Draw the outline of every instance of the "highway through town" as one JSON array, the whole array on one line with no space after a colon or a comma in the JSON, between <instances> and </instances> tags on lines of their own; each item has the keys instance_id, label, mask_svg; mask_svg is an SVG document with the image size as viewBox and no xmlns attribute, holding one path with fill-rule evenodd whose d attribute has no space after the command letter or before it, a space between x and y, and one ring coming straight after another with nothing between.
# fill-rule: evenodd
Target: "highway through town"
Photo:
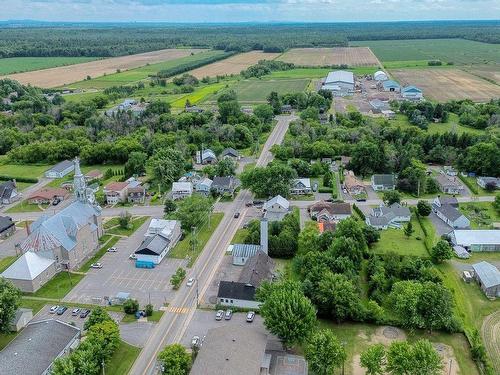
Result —
<instances>
[{"instance_id":1,"label":"highway through town","mask_svg":"<svg viewBox=\"0 0 500 375\"><path fill-rule=\"evenodd\" d=\"M163 347L170 344L180 342L196 310L198 303L203 303L206 292L223 259L224 254L237 230L241 226L247 210L245 203L253 198L249 190L242 190L233 201L224 206L225 216L210 238L192 269L188 271L187 278L192 277L196 279L195 285L188 287L184 283L179 290L143 348L129 373L131 375L139 375L154 374L157 369L156 357ZM296 116L277 116L277 123L265 144L256 165L261 166L267 165L273 158L270 150L273 145L281 143L288 129L290 122L294 120ZM239 218L234 218L235 212L240 212ZM184 313L177 313L172 311L181 311Z\"/></svg>"}]
</instances>

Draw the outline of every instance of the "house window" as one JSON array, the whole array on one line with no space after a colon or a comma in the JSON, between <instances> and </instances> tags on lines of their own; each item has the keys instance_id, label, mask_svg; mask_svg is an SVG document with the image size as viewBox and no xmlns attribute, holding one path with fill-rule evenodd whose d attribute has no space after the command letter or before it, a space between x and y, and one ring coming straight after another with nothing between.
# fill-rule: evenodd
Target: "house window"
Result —
<instances>
[{"instance_id":1,"label":"house window","mask_svg":"<svg viewBox=\"0 0 500 375\"><path fill-rule=\"evenodd\" d=\"M231 305L233 302L232 298L230 301Z\"/></svg>"},{"instance_id":2,"label":"house window","mask_svg":"<svg viewBox=\"0 0 500 375\"><path fill-rule=\"evenodd\" d=\"M228 303L229 302L228 299L225 299L225 302Z\"/></svg>"}]
</instances>

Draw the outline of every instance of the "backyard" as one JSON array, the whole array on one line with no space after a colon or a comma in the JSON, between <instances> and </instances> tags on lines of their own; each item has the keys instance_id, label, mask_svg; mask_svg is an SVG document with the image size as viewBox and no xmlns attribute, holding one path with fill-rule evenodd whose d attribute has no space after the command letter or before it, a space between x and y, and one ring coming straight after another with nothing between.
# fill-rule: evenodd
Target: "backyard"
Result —
<instances>
[{"instance_id":1,"label":"backyard","mask_svg":"<svg viewBox=\"0 0 500 375\"><path fill-rule=\"evenodd\" d=\"M460 211L470 220L472 229L493 229L493 223L500 221L500 215L498 211L494 208L492 202L476 202L472 203L464 203L460 204Z\"/></svg>"}]
</instances>

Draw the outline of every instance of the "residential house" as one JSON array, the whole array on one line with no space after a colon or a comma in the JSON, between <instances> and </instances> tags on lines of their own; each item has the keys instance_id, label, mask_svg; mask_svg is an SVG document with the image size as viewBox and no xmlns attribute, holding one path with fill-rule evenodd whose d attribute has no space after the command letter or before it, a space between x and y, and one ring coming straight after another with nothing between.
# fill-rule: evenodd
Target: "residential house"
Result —
<instances>
[{"instance_id":1,"label":"residential house","mask_svg":"<svg viewBox=\"0 0 500 375\"><path fill-rule=\"evenodd\" d=\"M106 111L105 110L105 115L109 117L113 117L120 112L128 112L135 116L138 116L143 113L146 109L148 103L140 103L133 99L125 99L122 103Z\"/></svg>"},{"instance_id":2,"label":"residential house","mask_svg":"<svg viewBox=\"0 0 500 375\"><path fill-rule=\"evenodd\" d=\"M240 156L239 152L233 148L225 148L221 154L221 158L228 158L232 159L236 161L239 160Z\"/></svg>"},{"instance_id":3,"label":"residential house","mask_svg":"<svg viewBox=\"0 0 500 375\"><path fill-rule=\"evenodd\" d=\"M293 110L293 109L292 105L286 104L285 104L281 106L281 113L284 114L291 114Z\"/></svg>"},{"instance_id":4,"label":"residential house","mask_svg":"<svg viewBox=\"0 0 500 375\"><path fill-rule=\"evenodd\" d=\"M193 191L193 184L190 182L174 182L172 185L172 199L175 200L183 199L192 195Z\"/></svg>"},{"instance_id":5,"label":"residential house","mask_svg":"<svg viewBox=\"0 0 500 375\"><path fill-rule=\"evenodd\" d=\"M127 190L129 183L125 181L123 182L111 182L105 186L103 190L105 198L107 204L112 205L124 202L127 200Z\"/></svg>"},{"instance_id":6,"label":"residential house","mask_svg":"<svg viewBox=\"0 0 500 375\"><path fill-rule=\"evenodd\" d=\"M49 204L57 200L62 201L67 198L69 194L67 190L63 188L58 188L44 187L40 189L29 195L27 199L29 204Z\"/></svg>"},{"instance_id":7,"label":"residential house","mask_svg":"<svg viewBox=\"0 0 500 375\"><path fill-rule=\"evenodd\" d=\"M371 184L374 191L383 191L394 190L396 186L396 178L394 174L374 174L371 178Z\"/></svg>"},{"instance_id":8,"label":"residential house","mask_svg":"<svg viewBox=\"0 0 500 375\"><path fill-rule=\"evenodd\" d=\"M448 176L452 176L453 177L458 175L458 171L451 166L443 166L443 169L444 173Z\"/></svg>"},{"instance_id":9,"label":"residential house","mask_svg":"<svg viewBox=\"0 0 500 375\"><path fill-rule=\"evenodd\" d=\"M483 261L472 265L474 272L474 277L483 291L487 297L492 298L500 297L500 271L493 265L485 261Z\"/></svg>"},{"instance_id":10,"label":"residential house","mask_svg":"<svg viewBox=\"0 0 500 375\"><path fill-rule=\"evenodd\" d=\"M61 178L65 176L74 171L74 161L65 160L57 164L45 172L45 177L47 178L54 179Z\"/></svg>"},{"instance_id":11,"label":"residential house","mask_svg":"<svg viewBox=\"0 0 500 375\"><path fill-rule=\"evenodd\" d=\"M383 71L381 71L379 70L373 74L373 79L376 81L384 81L388 80L388 78L387 74Z\"/></svg>"},{"instance_id":12,"label":"residential house","mask_svg":"<svg viewBox=\"0 0 500 375\"><path fill-rule=\"evenodd\" d=\"M432 208L436 215L448 225L455 229L463 229L470 228L470 223L469 219L458 210L458 202L456 198L452 197L437 197L432 204Z\"/></svg>"},{"instance_id":13,"label":"residential house","mask_svg":"<svg viewBox=\"0 0 500 375\"><path fill-rule=\"evenodd\" d=\"M196 156L196 160L197 164L201 164L205 165L210 164L214 164L218 161L217 160L215 153L210 149L205 149L200 152L201 151L197 151Z\"/></svg>"},{"instance_id":14,"label":"residential house","mask_svg":"<svg viewBox=\"0 0 500 375\"><path fill-rule=\"evenodd\" d=\"M9 267L0 275L10 281L19 289L24 292L32 293L35 292L53 277L59 270L55 261L56 260L41 256L34 252L28 251L22 255Z\"/></svg>"},{"instance_id":15,"label":"residential house","mask_svg":"<svg viewBox=\"0 0 500 375\"><path fill-rule=\"evenodd\" d=\"M335 231L337 224L336 222L332 221L320 221L322 222L317 222L317 225L319 233L321 234L325 232L335 232Z\"/></svg>"},{"instance_id":16,"label":"residential house","mask_svg":"<svg viewBox=\"0 0 500 375\"><path fill-rule=\"evenodd\" d=\"M269 221L280 221L289 213L290 209L290 205L289 201L284 198L280 195L278 195L264 203L263 208L264 217Z\"/></svg>"},{"instance_id":17,"label":"residential house","mask_svg":"<svg viewBox=\"0 0 500 375\"><path fill-rule=\"evenodd\" d=\"M500 230L467 230L457 229L448 234L454 246L462 246L470 252L495 251L500 251Z\"/></svg>"},{"instance_id":18,"label":"residential house","mask_svg":"<svg viewBox=\"0 0 500 375\"><path fill-rule=\"evenodd\" d=\"M383 91L388 92L400 92L401 90L401 86L396 81L392 80L383 81L381 86Z\"/></svg>"},{"instance_id":19,"label":"residential house","mask_svg":"<svg viewBox=\"0 0 500 375\"><path fill-rule=\"evenodd\" d=\"M463 186L456 177L451 177L446 175L442 173L440 173L435 178L438 185L441 191L448 194L460 194L464 191L464 187Z\"/></svg>"},{"instance_id":20,"label":"residential house","mask_svg":"<svg viewBox=\"0 0 500 375\"><path fill-rule=\"evenodd\" d=\"M15 181L13 180L14 181L9 181L1 182L0 185L0 205L7 205L12 203L20 199L20 195L17 190L17 186Z\"/></svg>"},{"instance_id":21,"label":"residential house","mask_svg":"<svg viewBox=\"0 0 500 375\"><path fill-rule=\"evenodd\" d=\"M345 96L350 95L354 93L355 83L354 73L347 71L340 70L328 73L328 74L322 86L322 89L330 90L334 96Z\"/></svg>"},{"instance_id":22,"label":"residential house","mask_svg":"<svg viewBox=\"0 0 500 375\"><path fill-rule=\"evenodd\" d=\"M494 186L495 190L496 189L500 188L500 178L492 177L478 177L476 180L477 183L481 188L486 189L488 185L489 186Z\"/></svg>"},{"instance_id":23,"label":"residential house","mask_svg":"<svg viewBox=\"0 0 500 375\"><path fill-rule=\"evenodd\" d=\"M145 187L141 185L137 185L137 186L130 187L130 185L127 189L127 201L130 203L141 204L145 203L146 191Z\"/></svg>"},{"instance_id":24,"label":"residential house","mask_svg":"<svg viewBox=\"0 0 500 375\"><path fill-rule=\"evenodd\" d=\"M66 356L71 352L76 349L80 341L80 329L70 324L58 320L51 319L29 323L0 353L0 374L5 375L18 375L23 374L50 375L52 364L58 358Z\"/></svg>"},{"instance_id":25,"label":"residential house","mask_svg":"<svg viewBox=\"0 0 500 375\"><path fill-rule=\"evenodd\" d=\"M387 110L390 108L389 103L388 101L383 101L379 99L375 98L377 99L370 100L369 103L371 107L372 112L375 113L382 113L383 110Z\"/></svg>"},{"instance_id":26,"label":"residential house","mask_svg":"<svg viewBox=\"0 0 500 375\"><path fill-rule=\"evenodd\" d=\"M377 229L401 228L403 223L410 222L411 218L411 214L410 210L406 207L402 206L398 203L394 203L390 206L386 206L382 205L373 209L371 214L366 218L366 223L371 226Z\"/></svg>"},{"instance_id":27,"label":"residential house","mask_svg":"<svg viewBox=\"0 0 500 375\"><path fill-rule=\"evenodd\" d=\"M211 189L213 181L206 177L196 183L194 188L196 192L204 195L207 196L210 194Z\"/></svg>"},{"instance_id":28,"label":"residential house","mask_svg":"<svg viewBox=\"0 0 500 375\"><path fill-rule=\"evenodd\" d=\"M33 317L33 311L30 309L22 308L18 308L14 317L9 323L9 330L12 332L18 332L22 329L25 328L30 321Z\"/></svg>"},{"instance_id":29,"label":"residential house","mask_svg":"<svg viewBox=\"0 0 500 375\"><path fill-rule=\"evenodd\" d=\"M173 220L153 219L151 222L147 232L145 238L135 253L138 262L151 262L155 264L160 264L163 259L173 247L175 247L181 236L181 225L179 221Z\"/></svg>"},{"instance_id":30,"label":"residential house","mask_svg":"<svg viewBox=\"0 0 500 375\"><path fill-rule=\"evenodd\" d=\"M4 239L11 236L16 230L16 228L15 224L12 220L12 218L4 216L0 216L0 239Z\"/></svg>"},{"instance_id":31,"label":"residential house","mask_svg":"<svg viewBox=\"0 0 500 375\"><path fill-rule=\"evenodd\" d=\"M215 176L212 183L211 187L211 191L213 191L218 194L227 194L234 195L235 191L239 186L239 180L232 176L227 176L223 177Z\"/></svg>"},{"instance_id":32,"label":"residential house","mask_svg":"<svg viewBox=\"0 0 500 375\"><path fill-rule=\"evenodd\" d=\"M423 95L422 90L414 86L410 85L405 87L401 90L401 94L404 99L411 100L421 100L423 99Z\"/></svg>"},{"instance_id":33,"label":"residential house","mask_svg":"<svg viewBox=\"0 0 500 375\"><path fill-rule=\"evenodd\" d=\"M92 170L85 174L85 180L88 182L95 180L99 180L103 178L104 177L104 173L101 171L97 169L93 170Z\"/></svg>"},{"instance_id":34,"label":"residential house","mask_svg":"<svg viewBox=\"0 0 500 375\"><path fill-rule=\"evenodd\" d=\"M293 181L290 190L290 194L295 195L307 195L312 193L311 182L312 181L308 178L298 178Z\"/></svg>"},{"instance_id":35,"label":"residential house","mask_svg":"<svg viewBox=\"0 0 500 375\"><path fill-rule=\"evenodd\" d=\"M365 192L365 187L362 181L360 180L355 176L353 171L347 171L345 172L344 181L344 187L349 194L353 196L355 195L359 195Z\"/></svg>"},{"instance_id":36,"label":"residential house","mask_svg":"<svg viewBox=\"0 0 500 375\"><path fill-rule=\"evenodd\" d=\"M349 203L335 203L323 201L318 201L309 207L309 212L312 219L321 222L337 222L347 218L352 215L351 206Z\"/></svg>"}]
</instances>

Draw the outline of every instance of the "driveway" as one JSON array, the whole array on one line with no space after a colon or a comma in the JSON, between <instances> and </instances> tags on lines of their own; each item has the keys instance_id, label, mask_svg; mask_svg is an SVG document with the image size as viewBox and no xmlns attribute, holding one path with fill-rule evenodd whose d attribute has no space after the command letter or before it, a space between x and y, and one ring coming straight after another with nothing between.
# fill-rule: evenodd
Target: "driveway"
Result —
<instances>
[{"instance_id":1,"label":"driveway","mask_svg":"<svg viewBox=\"0 0 500 375\"><path fill-rule=\"evenodd\" d=\"M120 292L130 292L130 297L138 300L142 307L151 301L156 310L172 299L174 292L170 283L170 278L179 267L187 265L185 260L169 258L164 258L161 264L152 269L140 269L135 267L135 262L129 259L129 255L135 251L142 241L149 224L149 220L130 237L121 239L116 246L118 251L114 253L107 253L99 260L103 265L103 269L90 269L77 286L63 299L67 302L90 303L102 303L103 297L114 297Z\"/></svg>"}]
</instances>

